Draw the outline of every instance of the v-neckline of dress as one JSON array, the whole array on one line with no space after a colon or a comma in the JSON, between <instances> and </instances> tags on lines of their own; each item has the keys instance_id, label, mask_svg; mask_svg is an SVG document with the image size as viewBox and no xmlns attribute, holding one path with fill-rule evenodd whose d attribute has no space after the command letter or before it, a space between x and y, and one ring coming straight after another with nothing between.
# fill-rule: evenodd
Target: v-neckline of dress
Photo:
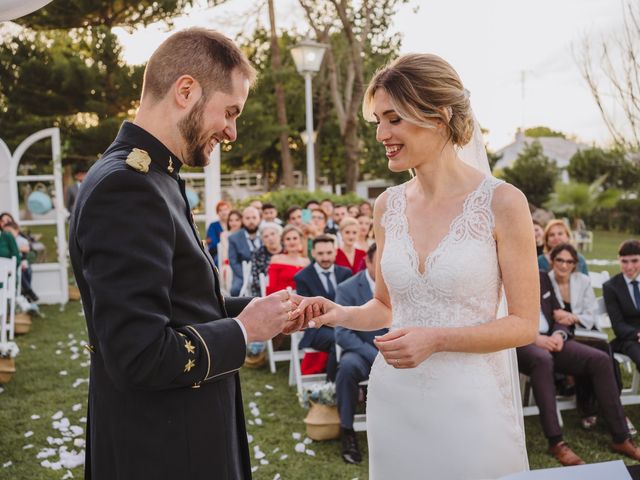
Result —
<instances>
[{"instance_id":1,"label":"v-neckline of dress","mask_svg":"<svg viewBox=\"0 0 640 480\"><path fill-rule=\"evenodd\" d=\"M420 255L416 248L413 238L410 233L409 226L409 220L406 212L408 203L406 192L407 182L403 186L402 193L403 202L401 215L407 225L406 232L406 236L408 240L410 252L415 261L416 267L416 272L420 278L424 278L427 274L429 262L435 258L435 254L439 252L447 243L452 233L453 226L463 217L467 210L470 199L479 191L490 177L486 176L479 183L476 187L467 194L463 202L462 209L458 214L454 216L449 225L446 232L436 245L434 249L420 261ZM423 269L422 273L420 270L421 266Z\"/></svg>"}]
</instances>

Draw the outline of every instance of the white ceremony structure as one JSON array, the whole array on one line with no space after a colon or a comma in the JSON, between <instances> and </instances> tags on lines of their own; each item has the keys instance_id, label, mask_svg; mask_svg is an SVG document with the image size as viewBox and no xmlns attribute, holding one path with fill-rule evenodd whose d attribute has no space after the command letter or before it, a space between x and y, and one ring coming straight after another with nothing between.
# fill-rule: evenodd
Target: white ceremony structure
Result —
<instances>
[{"instance_id":1,"label":"white ceremony structure","mask_svg":"<svg viewBox=\"0 0 640 480\"><path fill-rule=\"evenodd\" d=\"M12 154L4 141L0 138L0 212L8 211L13 216L22 229L37 226L54 226L56 243L55 261L32 264L33 275L32 284L34 290L40 298L39 304L64 304L68 301L69 267L66 223L69 215L64 205L62 173L60 132L58 128L49 128L32 134L22 142ZM215 204L221 199L220 178L220 147L216 146L211 155L211 163L201 172L183 173L182 177L189 183L204 183L204 207L202 213L195 215L195 221L204 222L205 226L217 219ZM51 173L34 175L20 175L20 163L27 151L32 145L43 140L51 140ZM38 191L31 186L38 185L51 194L52 208L50 212L39 215L28 211L26 198L20 198L23 184L27 184L26 191ZM50 258L53 252L47 252Z\"/></svg>"}]
</instances>

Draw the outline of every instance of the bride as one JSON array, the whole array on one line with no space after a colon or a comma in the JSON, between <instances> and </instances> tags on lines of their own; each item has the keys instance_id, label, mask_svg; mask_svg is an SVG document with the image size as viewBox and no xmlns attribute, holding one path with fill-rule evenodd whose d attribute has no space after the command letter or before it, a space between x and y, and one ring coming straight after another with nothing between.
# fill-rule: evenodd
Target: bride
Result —
<instances>
[{"instance_id":1,"label":"bride","mask_svg":"<svg viewBox=\"0 0 640 480\"><path fill-rule=\"evenodd\" d=\"M527 201L521 191L491 176L481 137L470 107L469 97L453 67L436 55L414 54L401 57L376 73L365 94L363 115L377 124L377 140L384 144L390 170L396 172L412 169L415 177L401 185L390 188L377 199L374 211L374 226L379 255L374 299L362 307L342 307L322 298L304 299L297 311L314 307L322 313L309 326L336 325L358 330L374 330L390 326L390 332L375 341L380 352L371 370L367 408L367 423L371 479L487 479L528 469L514 347L533 343L538 329L539 291L534 238ZM509 309L499 309L504 292Z\"/></svg>"}]
</instances>

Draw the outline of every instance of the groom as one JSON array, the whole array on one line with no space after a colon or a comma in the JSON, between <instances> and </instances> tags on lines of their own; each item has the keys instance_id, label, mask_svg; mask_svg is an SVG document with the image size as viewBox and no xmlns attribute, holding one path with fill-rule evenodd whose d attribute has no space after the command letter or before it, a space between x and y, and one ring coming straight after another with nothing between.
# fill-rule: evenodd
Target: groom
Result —
<instances>
[{"instance_id":1,"label":"groom","mask_svg":"<svg viewBox=\"0 0 640 480\"><path fill-rule=\"evenodd\" d=\"M297 329L292 313L300 299L283 291L261 299L223 299L215 266L201 240L189 208L184 183L179 174L182 165L205 166L216 143L236 140L236 120L243 108L256 72L231 40L214 31L196 28L173 34L153 54L146 67L140 108L133 123L124 122L114 142L89 172L78 195L70 226L70 255L83 302L89 336L91 359L85 478L97 480L178 479L251 479L251 472L238 371L243 364L247 342L266 341L283 330Z\"/></svg>"}]
</instances>

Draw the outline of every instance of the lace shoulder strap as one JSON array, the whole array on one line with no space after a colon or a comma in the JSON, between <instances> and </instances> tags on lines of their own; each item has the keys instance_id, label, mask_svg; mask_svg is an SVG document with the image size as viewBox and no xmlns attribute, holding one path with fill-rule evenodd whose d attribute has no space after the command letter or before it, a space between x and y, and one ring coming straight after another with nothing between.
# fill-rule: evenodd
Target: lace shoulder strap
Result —
<instances>
[{"instance_id":1,"label":"lace shoulder strap","mask_svg":"<svg viewBox=\"0 0 640 480\"><path fill-rule=\"evenodd\" d=\"M478 222L487 223L486 227L488 232L492 232L495 227L495 222L493 212L491 206L494 190L505 182L492 176L488 176L482 182L476 191L468 198L464 208L466 220L475 223L475 227L478 228Z\"/></svg>"},{"instance_id":2,"label":"lace shoulder strap","mask_svg":"<svg viewBox=\"0 0 640 480\"><path fill-rule=\"evenodd\" d=\"M386 204L386 208L381 221L382 225L385 230L385 236L387 237L398 238L403 229L407 228L406 222L403 215L405 208L406 201L405 198L405 191L406 183L390 187L386 190L387 194Z\"/></svg>"}]
</instances>

